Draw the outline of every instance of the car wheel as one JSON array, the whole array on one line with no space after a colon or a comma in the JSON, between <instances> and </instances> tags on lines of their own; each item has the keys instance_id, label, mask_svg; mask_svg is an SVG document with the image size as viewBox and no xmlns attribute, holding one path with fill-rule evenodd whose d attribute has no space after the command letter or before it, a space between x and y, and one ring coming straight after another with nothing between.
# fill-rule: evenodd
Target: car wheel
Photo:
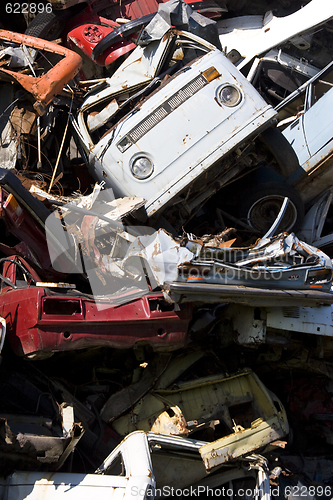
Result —
<instances>
[{"instance_id":1,"label":"car wheel","mask_svg":"<svg viewBox=\"0 0 333 500\"><path fill-rule=\"evenodd\" d=\"M240 217L247 220L247 223L254 229L262 235L268 231L276 219L282 206L285 197L289 197L289 202L286 211L282 220L275 233L284 232L296 231L302 222L304 215L304 206L302 200L299 195L294 189L279 182L263 183L256 189L251 192L242 203L240 210Z\"/></svg>"},{"instance_id":2,"label":"car wheel","mask_svg":"<svg viewBox=\"0 0 333 500\"><path fill-rule=\"evenodd\" d=\"M67 22L71 17L71 13L68 9L63 11L47 12L38 13L28 26L24 33L27 35L32 36L40 38L51 41L61 37L63 31Z\"/></svg>"}]
</instances>

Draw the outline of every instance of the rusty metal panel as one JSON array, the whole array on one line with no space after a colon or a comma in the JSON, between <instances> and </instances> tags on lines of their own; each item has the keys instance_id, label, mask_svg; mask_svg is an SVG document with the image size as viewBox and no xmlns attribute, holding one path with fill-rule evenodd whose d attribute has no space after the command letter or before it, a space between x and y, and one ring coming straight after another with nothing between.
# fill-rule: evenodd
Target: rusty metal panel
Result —
<instances>
[{"instance_id":1,"label":"rusty metal panel","mask_svg":"<svg viewBox=\"0 0 333 500\"><path fill-rule=\"evenodd\" d=\"M53 470L60 468L73 450L84 433L84 430L80 423L75 423L73 413L68 405L63 405L61 411L65 418L68 427L61 426L62 436L59 430L59 425L57 425L50 419L34 415L0 414L0 426L1 430L0 449L0 458L2 462L6 456L6 467L13 467L13 464L19 463L21 468L27 468L32 467L39 468L43 466ZM69 417L72 412L72 418Z\"/></svg>"},{"instance_id":2,"label":"rusty metal panel","mask_svg":"<svg viewBox=\"0 0 333 500\"><path fill-rule=\"evenodd\" d=\"M237 425L237 421L233 419L234 425L234 434L229 435L221 438L200 448L200 453L204 462L206 469L209 470L223 463L251 452L276 440L286 435L289 431L289 427L285 411L280 401L269 391L266 388L255 374L249 371L247 375L248 379L238 380L242 391L248 395L250 392L254 404L261 415L251 421L247 428L241 425ZM230 391L233 397L236 391Z\"/></svg>"},{"instance_id":3,"label":"rusty metal panel","mask_svg":"<svg viewBox=\"0 0 333 500\"><path fill-rule=\"evenodd\" d=\"M218 440L203 446L200 450L201 456L208 471L221 464L235 459L260 448L280 438L282 434L276 428L276 420L273 418L265 421L258 419L251 423L251 427L247 429L240 428L236 430L235 434Z\"/></svg>"}]
</instances>

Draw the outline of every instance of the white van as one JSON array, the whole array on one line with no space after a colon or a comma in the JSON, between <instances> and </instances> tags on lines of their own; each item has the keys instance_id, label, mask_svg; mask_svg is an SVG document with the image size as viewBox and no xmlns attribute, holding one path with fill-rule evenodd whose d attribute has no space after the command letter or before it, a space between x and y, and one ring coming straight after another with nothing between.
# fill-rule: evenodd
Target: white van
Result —
<instances>
[{"instance_id":1,"label":"white van","mask_svg":"<svg viewBox=\"0 0 333 500\"><path fill-rule=\"evenodd\" d=\"M180 228L200 205L241 172L255 168L259 164L277 163L282 175L288 175L298 167L297 159L291 167L287 165L288 150L294 154L288 142L282 137L286 151L281 162L272 156L272 147L252 141L275 122L276 113L231 62L215 46L193 34L172 29L160 40L154 41L144 47L138 46L111 77L86 99L73 122L80 145L94 179L105 181L106 187L113 188L116 197L139 195L146 199L145 207L148 218L157 218L162 214L172 222L175 229ZM281 133L273 128L276 135Z\"/></svg>"}]
</instances>

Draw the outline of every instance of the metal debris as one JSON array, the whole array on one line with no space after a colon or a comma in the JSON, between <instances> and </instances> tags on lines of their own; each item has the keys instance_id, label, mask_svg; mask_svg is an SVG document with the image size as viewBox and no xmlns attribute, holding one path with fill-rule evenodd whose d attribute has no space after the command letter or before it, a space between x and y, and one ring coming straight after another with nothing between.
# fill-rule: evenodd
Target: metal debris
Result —
<instances>
[{"instance_id":1,"label":"metal debris","mask_svg":"<svg viewBox=\"0 0 333 500\"><path fill-rule=\"evenodd\" d=\"M138 498L208 496L261 500L299 496L303 490L312 497L331 497L333 363L332 285L333 229L332 178L332 6L323 0L221 1L190 1L123 0L120 4L103 1L47 0L37 4L6 4L0 32L0 460L0 500L47 497L56 500L63 495Z\"/></svg>"}]
</instances>

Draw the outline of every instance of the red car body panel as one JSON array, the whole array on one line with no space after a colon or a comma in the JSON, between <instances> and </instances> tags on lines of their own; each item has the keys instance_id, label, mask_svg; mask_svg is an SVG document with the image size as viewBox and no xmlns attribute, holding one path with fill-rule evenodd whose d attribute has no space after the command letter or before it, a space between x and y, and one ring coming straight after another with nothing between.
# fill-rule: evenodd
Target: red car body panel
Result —
<instances>
[{"instance_id":1,"label":"red car body panel","mask_svg":"<svg viewBox=\"0 0 333 500\"><path fill-rule=\"evenodd\" d=\"M67 45L74 50L76 45L90 58L93 50L102 39L120 25L117 23L99 16L83 13L70 23L74 28L69 28L66 37ZM123 55L134 49L136 45L131 40L124 38L123 40L113 45L94 61L95 63L101 66L105 66L110 64ZM77 26L78 21L80 24Z\"/></svg>"},{"instance_id":2,"label":"red car body panel","mask_svg":"<svg viewBox=\"0 0 333 500\"><path fill-rule=\"evenodd\" d=\"M165 301L162 294L157 293L139 297L137 292L127 292L128 302L120 304L110 302L106 297L95 301L92 297L74 292L55 292L46 287L30 285L28 281L25 287L15 289L5 285L0 295L0 315L6 319L7 327L7 338L14 352L19 356L29 356L37 359L53 352L103 346L125 349L148 343L155 351L169 352L182 347L186 344L188 327L192 315L192 306L177 310ZM15 283L16 264L5 262L3 275ZM22 263L35 279L37 275L22 258L12 257L12 259Z\"/></svg>"}]
</instances>

